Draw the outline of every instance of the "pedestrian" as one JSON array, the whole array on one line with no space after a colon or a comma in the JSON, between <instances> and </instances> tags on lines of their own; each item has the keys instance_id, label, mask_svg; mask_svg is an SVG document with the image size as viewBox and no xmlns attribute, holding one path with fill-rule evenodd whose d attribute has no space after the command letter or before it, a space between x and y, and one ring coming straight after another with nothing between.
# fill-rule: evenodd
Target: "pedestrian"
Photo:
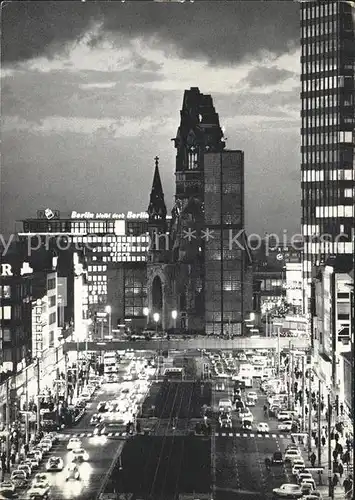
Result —
<instances>
[{"instance_id":1,"label":"pedestrian","mask_svg":"<svg viewBox=\"0 0 355 500\"><path fill-rule=\"evenodd\" d=\"M340 411L342 417L344 414L344 406L342 402L340 405Z\"/></svg>"},{"instance_id":2,"label":"pedestrian","mask_svg":"<svg viewBox=\"0 0 355 500\"><path fill-rule=\"evenodd\" d=\"M317 446L318 448L318 444L319 440L318 441L318 436L315 436L314 440L316 448Z\"/></svg>"},{"instance_id":3,"label":"pedestrian","mask_svg":"<svg viewBox=\"0 0 355 500\"><path fill-rule=\"evenodd\" d=\"M345 495L349 490L349 486L350 482L348 478L345 478L343 484Z\"/></svg>"},{"instance_id":4,"label":"pedestrian","mask_svg":"<svg viewBox=\"0 0 355 500\"><path fill-rule=\"evenodd\" d=\"M326 443L326 439L324 435L323 435L321 439L322 446L324 447Z\"/></svg>"},{"instance_id":5,"label":"pedestrian","mask_svg":"<svg viewBox=\"0 0 355 500\"><path fill-rule=\"evenodd\" d=\"M308 411L308 406L305 406L305 414L307 417Z\"/></svg>"},{"instance_id":6,"label":"pedestrian","mask_svg":"<svg viewBox=\"0 0 355 500\"><path fill-rule=\"evenodd\" d=\"M324 411L325 406L323 400L320 404L320 407L322 414Z\"/></svg>"},{"instance_id":7,"label":"pedestrian","mask_svg":"<svg viewBox=\"0 0 355 500\"><path fill-rule=\"evenodd\" d=\"M344 471L344 469L342 463L340 462L338 466L338 472L340 476L341 479Z\"/></svg>"},{"instance_id":8,"label":"pedestrian","mask_svg":"<svg viewBox=\"0 0 355 500\"><path fill-rule=\"evenodd\" d=\"M339 434L337 433L335 433L334 438L336 442L337 444L339 440Z\"/></svg>"},{"instance_id":9,"label":"pedestrian","mask_svg":"<svg viewBox=\"0 0 355 500\"><path fill-rule=\"evenodd\" d=\"M334 473L333 478L332 485L333 483L334 489L339 483L339 479L336 473Z\"/></svg>"},{"instance_id":10,"label":"pedestrian","mask_svg":"<svg viewBox=\"0 0 355 500\"><path fill-rule=\"evenodd\" d=\"M336 449L333 451L333 457L334 461L337 461L338 453Z\"/></svg>"},{"instance_id":11,"label":"pedestrian","mask_svg":"<svg viewBox=\"0 0 355 500\"><path fill-rule=\"evenodd\" d=\"M330 434L330 439L331 441L334 440L334 431L332 430Z\"/></svg>"},{"instance_id":12,"label":"pedestrian","mask_svg":"<svg viewBox=\"0 0 355 500\"><path fill-rule=\"evenodd\" d=\"M337 442L336 445L335 449L336 449L339 455L342 455L343 451L343 448L341 444Z\"/></svg>"},{"instance_id":13,"label":"pedestrian","mask_svg":"<svg viewBox=\"0 0 355 500\"><path fill-rule=\"evenodd\" d=\"M316 459L316 456L314 452L312 452L311 456L310 454L310 459L312 467L314 467Z\"/></svg>"}]
</instances>

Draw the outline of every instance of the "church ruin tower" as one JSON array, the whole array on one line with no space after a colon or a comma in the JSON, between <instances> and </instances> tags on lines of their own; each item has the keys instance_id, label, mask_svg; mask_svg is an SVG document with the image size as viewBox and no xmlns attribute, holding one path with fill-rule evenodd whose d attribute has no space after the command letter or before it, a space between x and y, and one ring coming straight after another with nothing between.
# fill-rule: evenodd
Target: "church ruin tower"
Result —
<instances>
[{"instance_id":1,"label":"church ruin tower","mask_svg":"<svg viewBox=\"0 0 355 500\"><path fill-rule=\"evenodd\" d=\"M175 200L180 209L184 209L192 197L196 197L203 203L203 161L205 152L221 152L225 147L225 143L223 140L223 133L219 121L219 117L215 110L211 96L202 94L197 87L193 87L184 92L183 104L180 113L181 120L176 136L173 140L177 150L176 159L176 189Z\"/></svg>"},{"instance_id":2,"label":"church ruin tower","mask_svg":"<svg viewBox=\"0 0 355 500\"><path fill-rule=\"evenodd\" d=\"M148 229L151 241L150 248L150 261L155 261L161 259L162 255L169 249L166 246L166 236L167 226L166 219L167 211L165 203L163 190L159 170L159 158L155 156L155 168L148 210Z\"/></svg>"}]
</instances>

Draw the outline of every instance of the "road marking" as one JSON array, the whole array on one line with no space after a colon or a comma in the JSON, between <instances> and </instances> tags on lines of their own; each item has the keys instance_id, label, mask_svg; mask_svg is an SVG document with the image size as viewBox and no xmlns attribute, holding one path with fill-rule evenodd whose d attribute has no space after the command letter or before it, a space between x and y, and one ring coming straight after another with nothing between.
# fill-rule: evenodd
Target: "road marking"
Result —
<instances>
[{"instance_id":1,"label":"road marking","mask_svg":"<svg viewBox=\"0 0 355 500\"><path fill-rule=\"evenodd\" d=\"M259 434L256 436L261 437L262 437L262 434Z\"/></svg>"},{"instance_id":2,"label":"road marking","mask_svg":"<svg viewBox=\"0 0 355 500\"><path fill-rule=\"evenodd\" d=\"M116 431L115 436L120 436L120 434L121 433L117 432Z\"/></svg>"},{"instance_id":3,"label":"road marking","mask_svg":"<svg viewBox=\"0 0 355 500\"><path fill-rule=\"evenodd\" d=\"M254 437L256 436L252 433L251 432L250 437Z\"/></svg>"},{"instance_id":4,"label":"road marking","mask_svg":"<svg viewBox=\"0 0 355 500\"><path fill-rule=\"evenodd\" d=\"M215 436L218 437L219 435L219 433L215 433Z\"/></svg>"},{"instance_id":5,"label":"road marking","mask_svg":"<svg viewBox=\"0 0 355 500\"><path fill-rule=\"evenodd\" d=\"M284 437L285 436L281 434L280 433L279 438L283 439Z\"/></svg>"},{"instance_id":6,"label":"road marking","mask_svg":"<svg viewBox=\"0 0 355 500\"><path fill-rule=\"evenodd\" d=\"M235 435L233 433L229 433L229 437L233 437Z\"/></svg>"},{"instance_id":7,"label":"road marking","mask_svg":"<svg viewBox=\"0 0 355 500\"><path fill-rule=\"evenodd\" d=\"M236 437L240 437L240 433L236 433L235 435Z\"/></svg>"},{"instance_id":8,"label":"road marking","mask_svg":"<svg viewBox=\"0 0 355 500\"><path fill-rule=\"evenodd\" d=\"M108 437L112 437L113 435L113 433L108 433L108 435L107 433Z\"/></svg>"},{"instance_id":9,"label":"road marking","mask_svg":"<svg viewBox=\"0 0 355 500\"><path fill-rule=\"evenodd\" d=\"M272 434L272 437L275 438L277 437L276 434Z\"/></svg>"},{"instance_id":10,"label":"road marking","mask_svg":"<svg viewBox=\"0 0 355 500\"><path fill-rule=\"evenodd\" d=\"M268 438L271 436L269 434L265 434L265 437Z\"/></svg>"},{"instance_id":11,"label":"road marking","mask_svg":"<svg viewBox=\"0 0 355 500\"><path fill-rule=\"evenodd\" d=\"M92 433L88 433L87 436L88 437L93 437L93 434Z\"/></svg>"},{"instance_id":12,"label":"road marking","mask_svg":"<svg viewBox=\"0 0 355 500\"><path fill-rule=\"evenodd\" d=\"M243 434L243 437L248 437L248 434Z\"/></svg>"},{"instance_id":13,"label":"road marking","mask_svg":"<svg viewBox=\"0 0 355 500\"><path fill-rule=\"evenodd\" d=\"M221 434L223 438L224 437L226 436L226 433L223 433Z\"/></svg>"},{"instance_id":14,"label":"road marking","mask_svg":"<svg viewBox=\"0 0 355 500\"><path fill-rule=\"evenodd\" d=\"M81 432L80 437L85 437L86 433L82 433Z\"/></svg>"}]
</instances>

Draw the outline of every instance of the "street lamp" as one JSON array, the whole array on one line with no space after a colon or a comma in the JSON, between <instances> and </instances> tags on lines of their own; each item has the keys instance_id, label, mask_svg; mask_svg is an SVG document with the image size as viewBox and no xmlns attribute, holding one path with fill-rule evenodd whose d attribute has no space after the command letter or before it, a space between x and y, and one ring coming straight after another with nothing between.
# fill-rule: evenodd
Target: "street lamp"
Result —
<instances>
[{"instance_id":1,"label":"street lamp","mask_svg":"<svg viewBox=\"0 0 355 500\"><path fill-rule=\"evenodd\" d=\"M149 309L148 307L144 307L143 309L143 313L145 317L146 315L146 328L148 328L149 314Z\"/></svg>"},{"instance_id":2,"label":"street lamp","mask_svg":"<svg viewBox=\"0 0 355 500\"><path fill-rule=\"evenodd\" d=\"M105 311L109 316L109 335L111 339L112 333L112 320L111 322L112 316L112 309L110 305L108 305L105 307Z\"/></svg>"},{"instance_id":3,"label":"street lamp","mask_svg":"<svg viewBox=\"0 0 355 500\"><path fill-rule=\"evenodd\" d=\"M171 314L172 315L173 323L173 327L175 331L176 328L176 324L177 314L178 314L176 310L173 310Z\"/></svg>"},{"instance_id":4,"label":"street lamp","mask_svg":"<svg viewBox=\"0 0 355 500\"><path fill-rule=\"evenodd\" d=\"M277 361L278 359L277 366L277 374L279 377L280 371L280 329L283 325L284 324L280 322L276 322L272 325L277 327L277 355L278 353Z\"/></svg>"},{"instance_id":5,"label":"street lamp","mask_svg":"<svg viewBox=\"0 0 355 500\"><path fill-rule=\"evenodd\" d=\"M158 324L160 317L159 313L154 313L153 316L154 321L156 324L156 334L158 330Z\"/></svg>"}]
</instances>

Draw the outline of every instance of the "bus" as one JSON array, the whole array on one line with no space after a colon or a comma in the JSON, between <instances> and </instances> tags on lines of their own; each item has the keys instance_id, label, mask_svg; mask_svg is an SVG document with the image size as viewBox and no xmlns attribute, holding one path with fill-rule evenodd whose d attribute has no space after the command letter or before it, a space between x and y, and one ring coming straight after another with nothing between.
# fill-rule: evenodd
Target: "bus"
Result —
<instances>
[{"instance_id":1,"label":"bus","mask_svg":"<svg viewBox=\"0 0 355 500\"><path fill-rule=\"evenodd\" d=\"M105 352L104 357L103 355L104 373L105 376L110 375L117 375L118 371L118 362L117 358L116 353L115 351L111 351L109 352Z\"/></svg>"},{"instance_id":2,"label":"bus","mask_svg":"<svg viewBox=\"0 0 355 500\"><path fill-rule=\"evenodd\" d=\"M244 383L244 387L247 388L252 388L253 386L253 380L251 374L241 373L239 373L237 377L236 377L233 379L237 382L239 381Z\"/></svg>"},{"instance_id":3,"label":"bus","mask_svg":"<svg viewBox=\"0 0 355 500\"><path fill-rule=\"evenodd\" d=\"M184 377L183 368L171 367L169 367L164 369L163 376L164 374L164 379L168 381L176 381L183 380Z\"/></svg>"}]
</instances>

